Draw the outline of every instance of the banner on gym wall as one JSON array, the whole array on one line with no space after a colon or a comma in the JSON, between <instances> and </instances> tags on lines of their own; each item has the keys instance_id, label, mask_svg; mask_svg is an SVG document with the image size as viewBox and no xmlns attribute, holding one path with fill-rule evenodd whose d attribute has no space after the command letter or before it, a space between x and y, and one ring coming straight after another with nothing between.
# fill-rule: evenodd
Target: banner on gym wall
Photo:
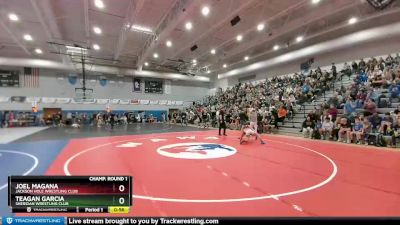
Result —
<instances>
[{"instance_id":1,"label":"banner on gym wall","mask_svg":"<svg viewBox=\"0 0 400 225\"><path fill-rule=\"evenodd\" d=\"M121 99L111 99L110 102L112 104L118 104L120 100Z\"/></svg>"},{"instance_id":2,"label":"banner on gym wall","mask_svg":"<svg viewBox=\"0 0 400 225\"><path fill-rule=\"evenodd\" d=\"M62 104L67 104L71 102L71 98L56 98L56 102Z\"/></svg>"},{"instance_id":3,"label":"banner on gym wall","mask_svg":"<svg viewBox=\"0 0 400 225\"><path fill-rule=\"evenodd\" d=\"M24 100L28 103L32 103L35 102L39 103L41 100L41 98L39 97L26 97L26 100Z\"/></svg>"},{"instance_id":4,"label":"banner on gym wall","mask_svg":"<svg viewBox=\"0 0 400 225\"><path fill-rule=\"evenodd\" d=\"M160 102L157 100L151 100L150 103L152 105L156 105Z\"/></svg>"},{"instance_id":5,"label":"banner on gym wall","mask_svg":"<svg viewBox=\"0 0 400 225\"><path fill-rule=\"evenodd\" d=\"M148 105L150 102L149 100L140 100L140 104L144 105Z\"/></svg>"},{"instance_id":6,"label":"banner on gym wall","mask_svg":"<svg viewBox=\"0 0 400 225\"><path fill-rule=\"evenodd\" d=\"M6 97L0 96L0 101L1 103L8 102L10 99L10 97Z\"/></svg>"},{"instance_id":7,"label":"banner on gym wall","mask_svg":"<svg viewBox=\"0 0 400 225\"><path fill-rule=\"evenodd\" d=\"M51 103L49 104L54 103L56 102L56 98L48 97L42 97L42 103Z\"/></svg>"},{"instance_id":8,"label":"banner on gym wall","mask_svg":"<svg viewBox=\"0 0 400 225\"><path fill-rule=\"evenodd\" d=\"M162 105L167 105L167 100L159 100L159 104Z\"/></svg>"},{"instance_id":9,"label":"banner on gym wall","mask_svg":"<svg viewBox=\"0 0 400 225\"><path fill-rule=\"evenodd\" d=\"M96 99L96 103L99 104L108 104L109 103L109 99Z\"/></svg>"},{"instance_id":10,"label":"banner on gym wall","mask_svg":"<svg viewBox=\"0 0 400 225\"><path fill-rule=\"evenodd\" d=\"M136 99L132 99L134 100L131 100L131 104L136 105L140 104L140 100Z\"/></svg>"},{"instance_id":11,"label":"banner on gym wall","mask_svg":"<svg viewBox=\"0 0 400 225\"><path fill-rule=\"evenodd\" d=\"M26 98L26 96L12 96L11 98L11 102L16 102L21 103L25 102Z\"/></svg>"},{"instance_id":12,"label":"banner on gym wall","mask_svg":"<svg viewBox=\"0 0 400 225\"><path fill-rule=\"evenodd\" d=\"M133 92L141 92L141 79L139 78L133 78Z\"/></svg>"},{"instance_id":13,"label":"banner on gym wall","mask_svg":"<svg viewBox=\"0 0 400 225\"><path fill-rule=\"evenodd\" d=\"M130 104L131 101L130 100L122 99L119 101L119 104L124 105Z\"/></svg>"}]
</instances>

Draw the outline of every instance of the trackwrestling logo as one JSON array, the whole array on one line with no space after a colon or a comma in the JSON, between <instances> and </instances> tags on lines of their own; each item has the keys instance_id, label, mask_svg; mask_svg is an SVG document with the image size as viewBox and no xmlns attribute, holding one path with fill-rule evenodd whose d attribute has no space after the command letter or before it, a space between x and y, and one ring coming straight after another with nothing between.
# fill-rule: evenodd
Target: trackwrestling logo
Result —
<instances>
[{"instance_id":1,"label":"trackwrestling logo","mask_svg":"<svg viewBox=\"0 0 400 225\"><path fill-rule=\"evenodd\" d=\"M180 143L176 144L172 144L163 146L158 148L157 152L161 155L168 157L184 159L208 159L225 157L230 156L236 153L237 151L236 149L230 146L214 143Z\"/></svg>"}]
</instances>

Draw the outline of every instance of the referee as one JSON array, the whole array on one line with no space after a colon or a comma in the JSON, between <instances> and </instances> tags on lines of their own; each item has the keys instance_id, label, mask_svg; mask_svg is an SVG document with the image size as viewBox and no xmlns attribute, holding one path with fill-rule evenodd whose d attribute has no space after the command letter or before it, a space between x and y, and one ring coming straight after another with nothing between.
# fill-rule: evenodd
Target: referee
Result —
<instances>
[{"instance_id":1,"label":"referee","mask_svg":"<svg viewBox=\"0 0 400 225\"><path fill-rule=\"evenodd\" d=\"M221 129L223 129L223 135L226 136L227 136L226 133L226 128L225 113L223 108L221 106L221 108L219 112L219 116L218 120L219 124L219 136L221 136Z\"/></svg>"}]
</instances>

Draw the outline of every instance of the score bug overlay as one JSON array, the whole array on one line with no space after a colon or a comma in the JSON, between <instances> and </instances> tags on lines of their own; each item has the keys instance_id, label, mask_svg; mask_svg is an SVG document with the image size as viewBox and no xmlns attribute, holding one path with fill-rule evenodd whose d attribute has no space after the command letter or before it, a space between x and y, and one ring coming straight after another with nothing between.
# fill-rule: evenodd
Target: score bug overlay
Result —
<instances>
[{"instance_id":1,"label":"score bug overlay","mask_svg":"<svg viewBox=\"0 0 400 225\"><path fill-rule=\"evenodd\" d=\"M33 213L46 212L101 213L127 213L132 205L132 176L10 176L8 180L9 189L8 200L8 204L11 208L13 212L24 212Z\"/></svg>"}]
</instances>

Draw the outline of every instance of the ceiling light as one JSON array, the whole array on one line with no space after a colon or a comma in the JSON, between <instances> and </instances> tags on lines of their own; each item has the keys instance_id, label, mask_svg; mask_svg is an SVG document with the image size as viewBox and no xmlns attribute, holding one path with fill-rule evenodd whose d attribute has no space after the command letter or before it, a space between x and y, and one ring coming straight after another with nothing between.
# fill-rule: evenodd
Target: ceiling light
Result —
<instances>
[{"instance_id":1,"label":"ceiling light","mask_svg":"<svg viewBox=\"0 0 400 225\"><path fill-rule=\"evenodd\" d=\"M153 56L154 58L158 58L160 56L156 53L154 53Z\"/></svg>"},{"instance_id":2,"label":"ceiling light","mask_svg":"<svg viewBox=\"0 0 400 225\"><path fill-rule=\"evenodd\" d=\"M257 25L257 29L258 31L262 31L265 27L266 26L262 23L261 23Z\"/></svg>"},{"instance_id":3,"label":"ceiling light","mask_svg":"<svg viewBox=\"0 0 400 225\"><path fill-rule=\"evenodd\" d=\"M32 41L33 39L31 35L27 34L26 34L22 37L27 41Z\"/></svg>"},{"instance_id":4,"label":"ceiling light","mask_svg":"<svg viewBox=\"0 0 400 225\"><path fill-rule=\"evenodd\" d=\"M227 64L223 64L223 68L226 68L227 66Z\"/></svg>"},{"instance_id":5,"label":"ceiling light","mask_svg":"<svg viewBox=\"0 0 400 225\"><path fill-rule=\"evenodd\" d=\"M93 49L98 50L100 50L100 46L97 44L93 44Z\"/></svg>"},{"instance_id":6,"label":"ceiling light","mask_svg":"<svg viewBox=\"0 0 400 225\"><path fill-rule=\"evenodd\" d=\"M93 31L97 34L101 34L102 32L102 30L98 27L93 27Z\"/></svg>"},{"instance_id":7,"label":"ceiling light","mask_svg":"<svg viewBox=\"0 0 400 225\"><path fill-rule=\"evenodd\" d=\"M18 21L19 19L19 17L15 14L14 13L10 13L8 16L11 21Z\"/></svg>"},{"instance_id":8,"label":"ceiling light","mask_svg":"<svg viewBox=\"0 0 400 225\"><path fill-rule=\"evenodd\" d=\"M303 41L303 36L299 36L296 38L296 42L300 42Z\"/></svg>"},{"instance_id":9,"label":"ceiling light","mask_svg":"<svg viewBox=\"0 0 400 225\"><path fill-rule=\"evenodd\" d=\"M140 25L134 24L131 26L131 30L133 31L145 33L149 34L153 34L152 28L151 30L149 27L142 26Z\"/></svg>"},{"instance_id":10,"label":"ceiling light","mask_svg":"<svg viewBox=\"0 0 400 225\"><path fill-rule=\"evenodd\" d=\"M198 60L194 59L191 61L195 64L198 62L196 61Z\"/></svg>"},{"instance_id":11,"label":"ceiling light","mask_svg":"<svg viewBox=\"0 0 400 225\"><path fill-rule=\"evenodd\" d=\"M96 7L102 9L104 8L104 4L102 0L95 0L94 2Z\"/></svg>"},{"instance_id":12,"label":"ceiling light","mask_svg":"<svg viewBox=\"0 0 400 225\"><path fill-rule=\"evenodd\" d=\"M209 71L208 69L207 74L211 73L210 69Z\"/></svg>"},{"instance_id":13,"label":"ceiling light","mask_svg":"<svg viewBox=\"0 0 400 225\"><path fill-rule=\"evenodd\" d=\"M241 41L243 39L242 35L238 35L236 38L237 41Z\"/></svg>"},{"instance_id":14,"label":"ceiling light","mask_svg":"<svg viewBox=\"0 0 400 225\"><path fill-rule=\"evenodd\" d=\"M249 60L249 56L245 56L244 59L245 61Z\"/></svg>"},{"instance_id":15,"label":"ceiling light","mask_svg":"<svg viewBox=\"0 0 400 225\"><path fill-rule=\"evenodd\" d=\"M185 25L186 30L191 30L193 25L192 24L191 22L187 22Z\"/></svg>"},{"instance_id":16,"label":"ceiling light","mask_svg":"<svg viewBox=\"0 0 400 225\"><path fill-rule=\"evenodd\" d=\"M273 50L278 50L279 49L279 45L274 45Z\"/></svg>"},{"instance_id":17,"label":"ceiling light","mask_svg":"<svg viewBox=\"0 0 400 225\"><path fill-rule=\"evenodd\" d=\"M149 63L147 62L144 63L145 66L149 66Z\"/></svg>"},{"instance_id":18,"label":"ceiling light","mask_svg":"<svg viewBox=\"0 0 400 225\"><path fill-rule=\"evenodd\" d=\"M37 48L36 47L35 52L38 54L42 54L43 52L41 49Z\"/></svg>"},{"instance_id":19,"label":"ceiling light","mask_svg":"<svg viewBox=\"0 0 400 225\"><path fill-rule=\"evenodd\" d=\"M348 20L348 24L353 24L357 22L357 18L355 17L353 17Z\"/></svg>"},{"instance_id":20,"label":"ceiling light","mask_svg":"<svg viewBox=\"0 0 400 225\"><path fill-rule=\"evenodd\" d=\"M172 45L172 42L169 40L166 41L166 46L169 47L173 46Z\"/></svg>"},{"instance_id":21,"label":"ceiling light","mask_svg":"<svg viewBox=\"0 0 400 225\"><path fill-rule=\"evenodd\" d=\"M211 51L211 54L215 55L213 54L216 54L216 50L215 49L211 49L210 53Z\"/></svg>"},{"instance_id":22,"label":"ceiling light","mask_svg":"<svg viewBox=\"0 0 400 225\"><path fill-rule=\"evenodd\" d=\"M311 0L312 4L317 4L321 1L319 0L312 0L312 2Z\"/></svg>"},{"instance_id":23,"label":"ceiling light","mask_svg":"<svg viewBox=\"0 0 400 225\"><path fill-rule=\"evenodd\" d=\"M207 16L208 15L210 11L209 7L205 6L204 6L201 11L204 16Z\"/></svg>"}]
</instances>

